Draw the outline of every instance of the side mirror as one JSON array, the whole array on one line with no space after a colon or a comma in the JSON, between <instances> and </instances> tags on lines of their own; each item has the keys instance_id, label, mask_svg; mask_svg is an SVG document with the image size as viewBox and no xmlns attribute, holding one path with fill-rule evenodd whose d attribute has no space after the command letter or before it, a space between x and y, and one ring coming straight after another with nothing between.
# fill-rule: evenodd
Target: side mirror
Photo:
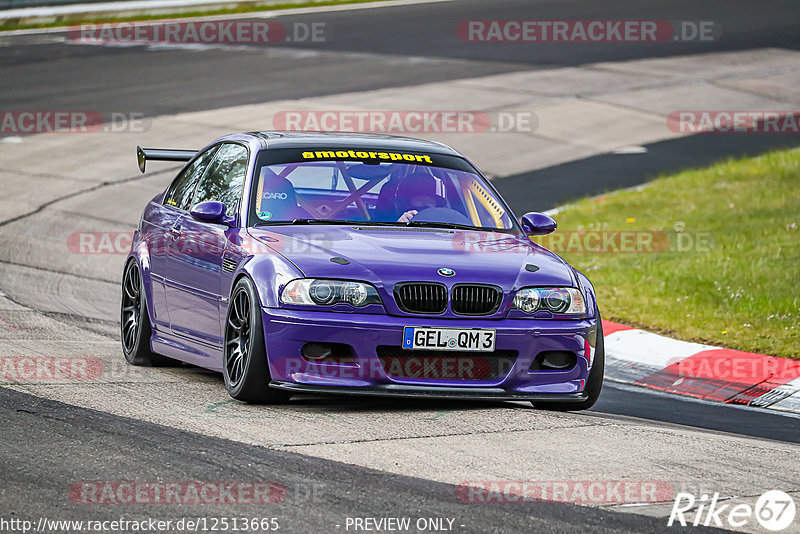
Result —
<instances>
[{"instance_id":1,"label":"side mirror","mask_svg":"<svg viewBox=\"0 0 800 534\"><path fill-rule=\"evenodd\" d=\"M528 236L541 235L545 235L551 233L556 230L557 224L555 220L549 216L538 212L528 212L521 219L521 223L523 230Z\"/></svg>"},{"instance_id":2,"label":"side mirror","mask_svg":"<svg viewBox=\"0 0 800 534\"><path fill-rule=\"evenodd\" d=\"M195 219L202 222L229 225L231 220L226 214L227 208L224 203L217 201L205 201L195 205L190 211L190 215Z\"/></svg>"}]
</instances>

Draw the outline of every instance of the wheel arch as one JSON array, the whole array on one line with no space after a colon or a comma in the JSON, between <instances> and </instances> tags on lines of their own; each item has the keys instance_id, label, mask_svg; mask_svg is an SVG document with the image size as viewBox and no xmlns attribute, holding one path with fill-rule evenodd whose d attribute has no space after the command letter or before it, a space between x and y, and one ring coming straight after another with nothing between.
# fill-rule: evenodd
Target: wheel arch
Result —
<instances>
[{"instance_id":1,"label":"wheel arch","mask_svg":"<svg viewBox=\"0 0 800 534\"><path fill-rule=\"evenodd\" d=\"M587 316L600 320L600 314L594 287L590 280L582 273L576 269L573 269L580 286L584 291L587 307Z\"/></svg>"},{"instance_id":2,"label":"wheel arch","mask_svg":"<svg viewBox=\"0 0 800 534\"><path fill-rule=\"evenodd\" d=\"M149 319L151 324L155 324L155 319L153 307L153 293L151 273L151 267L149 259L149 252L143 244L132 250L126 259L123 266L122 275L123 282L126 272L131 262L136 262L138 266L144 287L145 304Z\"/></svg>"},{"instance_id":3,"label":"wheel arch","mask_svg":"<svg viewBox=\"0 0 800 534\"><path fill-rule=\"evenodd\" d=\"M303 277L303 273L290 262L277 255L266 255L258 257L252 257L242 263L234 276L230 292L231 292L242 276L247 276L253 284L259 300L259 306L272 308L280 306L279 296L284 286L291 280Z\"/></svg>"}]
</instances>

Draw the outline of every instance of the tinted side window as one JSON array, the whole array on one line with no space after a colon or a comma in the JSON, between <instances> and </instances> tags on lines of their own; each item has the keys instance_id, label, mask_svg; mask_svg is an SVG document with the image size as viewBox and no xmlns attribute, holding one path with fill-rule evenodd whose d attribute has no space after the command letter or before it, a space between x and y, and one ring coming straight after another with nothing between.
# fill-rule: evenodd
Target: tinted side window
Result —
<instances>
[{"instance_id":1,"label":"tinted side window","mask_svg":"<svg viewBox=\"0 0 800 534\"><path fill-rule=\"evenodd\" d=\"M221 146L207 172L198 185L192 205L211 200L222 202L227 206L227 216L233 216L242 190L247 167L248 152L245 147L237 144L228 143Z\"/></svg>"},{"instance_id":2,"label":"tinted side window","mask_svg":"<svg viewBox=\"0 0 800 534\"><path fill-rule=\"evenodd\" d=\"M185 211L189 209L192 197L196 186L218 148L216 145L208 150L195 160L192 164L179 174L170 187L165 196L164 204L176 207Z\"/></svg>"}]
</instances>

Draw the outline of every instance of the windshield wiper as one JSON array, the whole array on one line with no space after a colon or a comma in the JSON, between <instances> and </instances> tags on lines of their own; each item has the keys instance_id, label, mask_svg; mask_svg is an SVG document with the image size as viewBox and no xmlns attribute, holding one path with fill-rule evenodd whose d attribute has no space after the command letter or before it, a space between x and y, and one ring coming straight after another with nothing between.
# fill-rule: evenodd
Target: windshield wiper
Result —
<instances>
[{"instance_id":1,"label":"windshield wiper","mask_svg":"<svg viewBox=\"0 0 800 534\"><path fill-rule=\"evenodd\" d=\"M334 219L297 218L290 221L278 221L257 223L256 226L285 225L310 225L317 224L324 225L328 224L335 225L351 225L355 226L376 225L401 226L405 223L375 221L361 221Z\"/></svg>"},{"instance_id":2,"label":"windshield wiper","mask_svg":"<svg viewBox=\"0 0 800 534\"><path fill-rule=\"evenodd\" d=\"M418 221L412 220L406 223L386 221L359 221L336 219L297 218L290 221L283 221L261 222L256 224L256 226L291 225L342 225L365 226L403 226L454 229L486 231L506 231L508 230L497 228L487 228L464 224L430 221Z\"/></svg>"},{"instance_id":3,"label":"windshield wiper","mask_svg":"<svg viewBox=\"0 0 800 534\"><path fill-rule=\"evenodd\" d=\"M304 218L299 218L292 220L290 224L296 225L309 224L353 224L353 221L337 219L326 219Z\"/></svg>"},{"instance_id":4,"label":"windshield wiper","mask_svg":"<svg viewBox=\"0 0 800 534\"><path fill-rule=\"evenodd\" d=\"M256 226L288 225L322 224L353 224L353 221L333 219L324 219L302 218L296 218L296 219L284 221L274 221L257 223Z\"/></svg>"}]
</instances>

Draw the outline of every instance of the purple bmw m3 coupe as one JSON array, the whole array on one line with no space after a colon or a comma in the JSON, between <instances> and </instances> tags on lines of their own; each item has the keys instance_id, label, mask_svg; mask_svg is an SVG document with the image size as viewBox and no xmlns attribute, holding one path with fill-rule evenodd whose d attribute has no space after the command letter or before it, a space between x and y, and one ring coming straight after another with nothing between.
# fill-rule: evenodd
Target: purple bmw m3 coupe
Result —
<instances>
[{"instance_id":1,"label":"purple bmw m3 coupe","mask_svg":"<svg viewBox=\"0 0 800 534\"><path fill-rule=\"evenodd\" d=\"M457 151L438 143L391 136L318 133L254 132L223 137L199 150L136 149L141 171L149 160L187 162L169 186L146 205L122 274L121 335L124 356L133 365L165 365L178 360L220 372L231 397L248 402L283 402L296 393L478 399L521 400L560 410L582 410L593 406L602 388L604 360L602 328L594 290L588 279L555 254L531 241L530 237L555 231L556 221L541 213L528 213L518 220L488 180Z\"/></svg>"}]
</instances>

